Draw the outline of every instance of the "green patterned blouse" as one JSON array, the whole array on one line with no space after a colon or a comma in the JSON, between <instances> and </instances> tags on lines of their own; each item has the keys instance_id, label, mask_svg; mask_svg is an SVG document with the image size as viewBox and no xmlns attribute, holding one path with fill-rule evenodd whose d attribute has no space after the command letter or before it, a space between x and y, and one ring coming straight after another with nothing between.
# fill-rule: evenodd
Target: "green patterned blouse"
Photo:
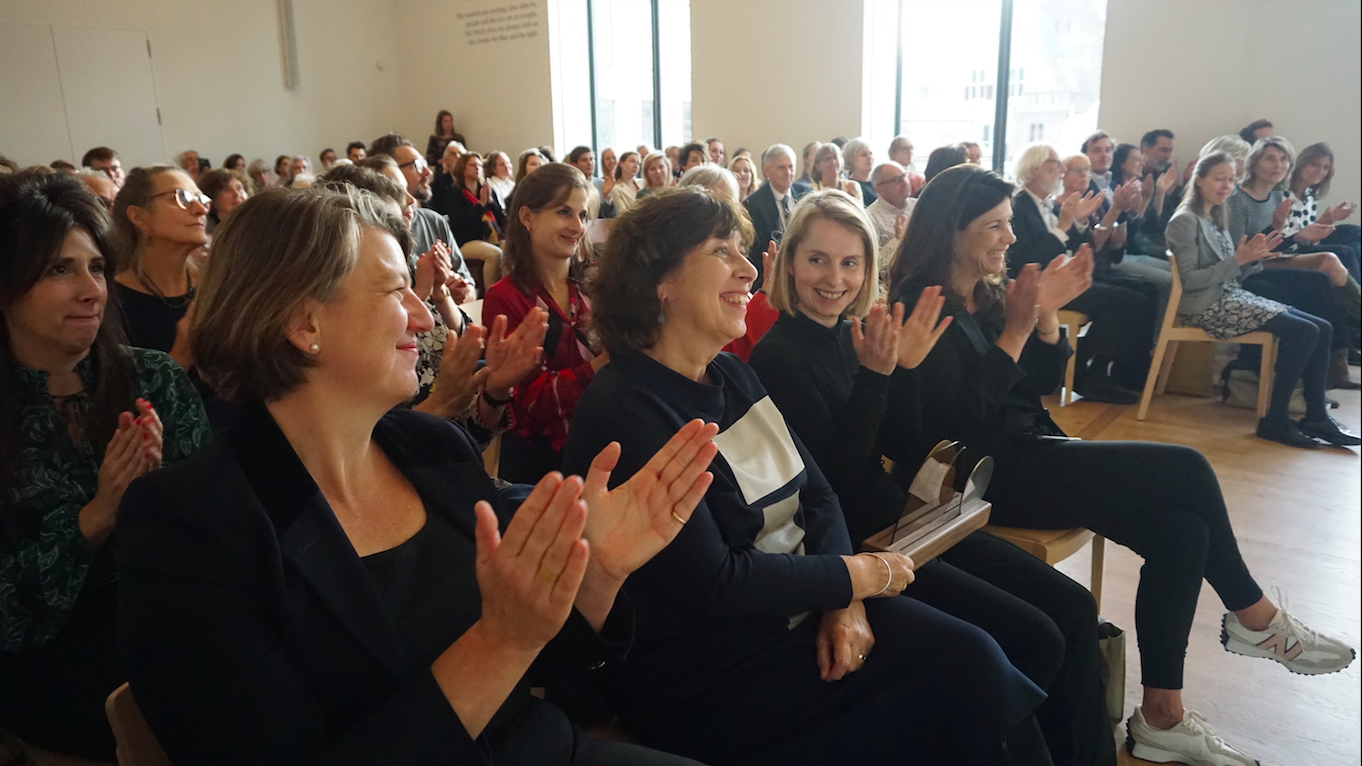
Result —
<instances>
[{"instance_id":1,"label":"green patterned blouse","mask_svg":"<svg viewBox=\"0 0 1362 766\"><path fill-rule=\"evenodd\" d=\"M13 487L2 488L20 508L31 512L4 519L0 527L0 651L22 651L42 647L56 638L65 627L82 591L115 581L112 545L92 546L79 530L78 513L95 496L104 445L93 445L88 434L79 445L72 439L63 410L48 394L47 372L18 368L22 398L19 419L23 439ZM163 463L169 464L195 453L212 435L199 396L180 366L163 352L129 347L133 362L137 395L150 401L163 423ZM77 408L82 418L89 413L89 400L80 394L67 398L66 408ZM88 356L75 369L87 386L92 385L93 363Z\"/></svg>"}]
</instances>

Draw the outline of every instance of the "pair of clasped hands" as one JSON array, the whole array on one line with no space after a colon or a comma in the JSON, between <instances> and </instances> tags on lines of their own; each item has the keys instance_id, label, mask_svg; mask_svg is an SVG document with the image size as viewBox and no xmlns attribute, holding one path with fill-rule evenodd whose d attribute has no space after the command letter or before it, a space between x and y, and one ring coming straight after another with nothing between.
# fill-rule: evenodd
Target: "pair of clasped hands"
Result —
<instances>
[{"instance_id":1,"label":"pair of clasped hands","mask_svg":"<svg viewBox=\"0 0 1362 766\"><path fill-rule=\"evenodd\" d=\"M127 410L119 415L117 429L105 449L98 475L96 495L79 511L78 520L82 534L95 545L102 542L113 529L122 496L132 481L160 467L162 459L163 425L152 405L147 399L139 398L135 402L136 415Z\"/></svg>"}]
</instances>

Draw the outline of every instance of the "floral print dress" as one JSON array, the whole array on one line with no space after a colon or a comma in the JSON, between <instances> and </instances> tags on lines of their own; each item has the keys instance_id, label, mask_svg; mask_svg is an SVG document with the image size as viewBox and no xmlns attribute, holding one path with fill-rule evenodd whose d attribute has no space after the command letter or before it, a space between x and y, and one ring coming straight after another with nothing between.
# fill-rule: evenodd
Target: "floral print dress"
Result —
<instances>
[{"instance_id":1,"label":"floral print dress","mask_svg":"<svg viewBox=\"0 0 1362 766\"><path fill-rule=\"evenodd\" d=\"M1199 327L1218 340L1228 340L1241 335L1259 330L1270 319L1290 311L1290 306L1252 293L1242 288L1237 278L1225 283L1220 299L1200 314L1181 317L1186 324ZM1217 229L1217 248L1222 253L1235 253L1233 243L1227 231Z\"/></svg>"}]
</instances>

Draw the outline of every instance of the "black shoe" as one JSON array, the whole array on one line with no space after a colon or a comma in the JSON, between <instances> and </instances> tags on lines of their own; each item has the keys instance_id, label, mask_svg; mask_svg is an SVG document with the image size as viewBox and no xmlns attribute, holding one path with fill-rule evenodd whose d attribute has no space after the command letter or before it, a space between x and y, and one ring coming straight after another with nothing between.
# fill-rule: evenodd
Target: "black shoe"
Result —
<instances>
[{"instance_id":1,"label":"black shoe","mask_svg":"<svg viewBox=\"0 0 1362 766\"><path fill-rule=\"evenodd\" d=\"M1075 393L1081 395L1085 400L1118 405L1133 405L1140 401L1141 393L1120 387L1110 376L1088 373L1083 380L1075 383Z\"/></svg>"},{"instance_id":2,"label":"black shoe","mask_svg":"<svg viewBox=\"0 0 1362 766\"><path fill-rule=\"evenodd\" d=\"M1337 447L1348 447L1362 445L1362 438L1346 429L1330 416L1325 415L1323 420L1313 420L1302 419L1299 423L1298 431L1309 437L1313 437Z\"/></svg>"},{"instance_id":3,"label":"black shoe","mask_svg":"<svg viewBox=\"0 0 1362 766\"><path fill-rule=\"evenodd\" d=\"M1281 426L1270 424L1266 417L1259 421L1256 433L1259 438L1277 442L1288 446L1305 449L1319 449L1322 445L1321 440L1303 433L1296 423L1288 419Z\"/></svg>"}]
</instances>

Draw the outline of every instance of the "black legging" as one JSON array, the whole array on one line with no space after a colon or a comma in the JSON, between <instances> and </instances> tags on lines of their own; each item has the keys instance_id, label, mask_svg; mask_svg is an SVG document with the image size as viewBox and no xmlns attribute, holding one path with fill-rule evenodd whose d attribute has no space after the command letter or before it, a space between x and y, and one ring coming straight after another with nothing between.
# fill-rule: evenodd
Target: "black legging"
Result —
<instances>
[{"instance_id":1,"label":"black legging","mask_svg":"<svg viewBox=\"0 0 1362 766\"><path fill-rule=\"evenodd\" d=\"M1144 685L1158 688L1180 690L1187 642L1203 577L1213 586L1226 608L1235 612L1257 603L1264 596L1241 558L1214 470L1200 453L1188 447L1140 442L1035 442L1019 437L995 454L995 474L986 498L993 503L992 522L1003 525L1048 529L1084 527L1131 549L1145 559L1136 598L1136 624Z\"/></svg>"},{"instance_id":2,"label":"black legging","mask_svg":"<svg viewBox=\"0 0 1362 766\"><path fill-rule=\"evenodd\" d=\"M1321 420L1327 416L1328 408L1325 396L1331 351L1332 326L1330 322L1292 307L1288 313L1280 314L1262 325L1261 329L1274 335L1279 341L1270 407L1265 419L1276 425L1283 425L1290 419L1289 404L1297 379L1303 383L1307 418Z\"/></svg>"}]
</instances>

